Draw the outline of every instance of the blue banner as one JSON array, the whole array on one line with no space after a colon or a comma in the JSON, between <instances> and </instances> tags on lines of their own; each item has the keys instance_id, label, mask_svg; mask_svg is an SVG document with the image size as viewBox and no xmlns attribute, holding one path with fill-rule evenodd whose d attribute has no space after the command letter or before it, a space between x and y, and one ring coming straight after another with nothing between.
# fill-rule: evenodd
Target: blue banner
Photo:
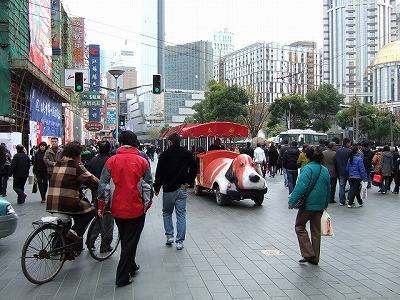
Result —
<instances>
[{"instance_id":1,"label":"blue banner","mask_svg":"<svg viewBox=\"0 0 400 300\"><path fill-rule=\"evenodd\" d=\"M61 103L57 103L53 101L49 96L44 95L34 87L32 87L30 93L30 117L32 121L41 122L42 124L42 135L47 136L62 137L62 107Z\"/></svg>"},{"instance_id":2,"label":"blue banner","mask_svg":"<svg viewBox=\"0 0 400 300\"><path fill-rule=\"evenodd\" d=\"M90 44L89 47L89 62L90 82L91 84L89 90L99 92L100 90L100 77L101 79L100 72L100 46L98 45ZM101 115L100 108L90 108L89 111L89 121L95 121L100 122L101 120Z\"/></svg>"}]
</instances>

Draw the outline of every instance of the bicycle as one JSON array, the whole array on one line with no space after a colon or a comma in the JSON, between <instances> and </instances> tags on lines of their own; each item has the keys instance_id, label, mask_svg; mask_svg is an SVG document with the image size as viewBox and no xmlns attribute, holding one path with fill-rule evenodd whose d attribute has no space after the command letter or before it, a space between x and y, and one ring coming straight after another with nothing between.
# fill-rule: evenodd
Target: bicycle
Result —
<instances>
[{"instance_id":1,"label":"bicycle","mask_svg":"<svg viewBox=\"0 0 400 300\"><path fill-rule=\"evenodd\" d=\"M50 216L43 217L38 221L33 222L34 231L29 235L22 248L21 265L24 276L31 282L35 284L43 284L52 280L60 271L63 265L66 260L73 260L83 251L83 242L70 242L66 235L71 225L71 217L66 214L55 213ZM117 227L113 218L108 211L102 219L96 215L91 222L87 231L86 242L90 255L96 260L101 261L108 259L116 250L120 241Z\"/></svg>"}]
</instances>

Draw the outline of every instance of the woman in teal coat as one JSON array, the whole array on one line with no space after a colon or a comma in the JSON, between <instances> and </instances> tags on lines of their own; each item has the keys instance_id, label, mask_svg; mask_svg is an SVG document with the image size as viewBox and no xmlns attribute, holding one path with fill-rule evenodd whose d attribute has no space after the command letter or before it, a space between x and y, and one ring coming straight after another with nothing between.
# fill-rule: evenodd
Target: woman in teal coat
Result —
<instances>
[{"instance_id":1,"label":"woman in teal coat","mask_svg":"<svg viewBox=\"0 0 400 300\"><path fill-rule=\"evenodd\" d=\"M299 243L301 254L303 258L299 262L303 263L308 262L315 265L319 264L321 237L321 219L324 209L327 209L330 198L330 177L328 169L321 165L323 155L319 148L313 146L306 149L306 156L309 160L309 163L303 167L301 171L294 189L289 198L289 209L293 209L293 205L304 195L308 194L305 205L305 209L299 209L296 219L295 228ZM310 240L306 227L307 221L310 221L311 240Z\"/></svg>"}]
</instances>

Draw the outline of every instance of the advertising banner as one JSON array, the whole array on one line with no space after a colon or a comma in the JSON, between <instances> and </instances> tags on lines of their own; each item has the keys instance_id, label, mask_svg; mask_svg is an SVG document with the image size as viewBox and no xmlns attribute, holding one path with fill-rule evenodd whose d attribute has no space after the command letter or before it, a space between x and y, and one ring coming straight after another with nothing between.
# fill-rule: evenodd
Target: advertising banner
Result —
<instances>
[{"instance_id":1,"label":"advertising banner","mask_svg":"<svg viewBox=\"0 0 400 300\"><path fill-rule=\"evenodd\" d=\"M84 49L85 41L84 36L85 38L84 29L84 18L78 17L74 17L76 18L72 18L72 28L73 32L72 37L73 47L73 55L72 53L73 64L74 68L84 68Z\"/></svg>"},{"instance_id":2,"label":"advertising banner","mask_svg":"<svg viewBox=\"0 0 400 300\"><path fill-rule=\"evenodd\" d=\"M51 22L52 50L52 54L56 56L61 55L61 5L60 0L52 0L51 3Z\"/></svg>"},{"instance_id":3,"label":"advertising banner","mask_svg":"<svg viewBox=\"0 0 400 300\"><path fill-rule=\"evenodd\" d=\"M51 17L50 0L32 0L28 2L29 4L29 18L30 40L30 50L29 57L30 61L42 71L47 77L52 78L52 44L51 39L52 35L51 28Z\"/></svg>"},{"instance_id":4,"label":"advertising banner","mask_svg":"<svg viewBox=\"0 0 400 300\"><path fill-rule=\"evenodd\" d=\"M100 92L100 80L101 76L100 69L100 45L89 44L89 64L90 80L91 84L89 90L93 92ZM101 113L100 108L91 108L89 112L90 112L89 117L89 121L95 121L99 122L101 119ZM99 106L93 101L88 101L85 103L93 105L89 107L101 107L101 105Z\"/></svg>"},{"instance_id":5,"label":"advertising banner","mask_svg":"<svg viewBox=\"0 0 400 300\"><path fill-rule=\"evenodd\" d=\"M61 103L57 103L47 96L43 94L34 87L32 87L30 93L30 111L31 121L42 122L42 134L45 136L50 136L61 137L62 135L61 129L62 125L62 107Z\"/></svg>"}]
</instances>

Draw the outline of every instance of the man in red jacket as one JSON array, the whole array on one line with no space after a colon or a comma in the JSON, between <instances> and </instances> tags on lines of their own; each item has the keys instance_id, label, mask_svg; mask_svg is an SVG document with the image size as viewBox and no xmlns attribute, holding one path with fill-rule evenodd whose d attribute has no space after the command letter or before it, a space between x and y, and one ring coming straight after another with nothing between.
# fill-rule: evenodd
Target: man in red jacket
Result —
<instances>
[{"instance_id":1,"label":"man in red jacket","mask_svg":"<svg viewBox=\"0 0 400 300\"><path fill-rule=\"evenodd\" d=\"M144 158L136 147L138 144L137 136L131 131L122 131L118 138L120 145L115 155L109 158L105 164L100 177L100 182L98 192L98 213L102 217L106 202L112 198L111 203L111 213L114 217L119 230L121 242L121 253L116 275L116 284L118 288L133 283L132 277L139 268L135 261L136 251L145 220L145 214L151 203L151 191L153 182L149 162Z\"/></svg>"}]
</instances>

